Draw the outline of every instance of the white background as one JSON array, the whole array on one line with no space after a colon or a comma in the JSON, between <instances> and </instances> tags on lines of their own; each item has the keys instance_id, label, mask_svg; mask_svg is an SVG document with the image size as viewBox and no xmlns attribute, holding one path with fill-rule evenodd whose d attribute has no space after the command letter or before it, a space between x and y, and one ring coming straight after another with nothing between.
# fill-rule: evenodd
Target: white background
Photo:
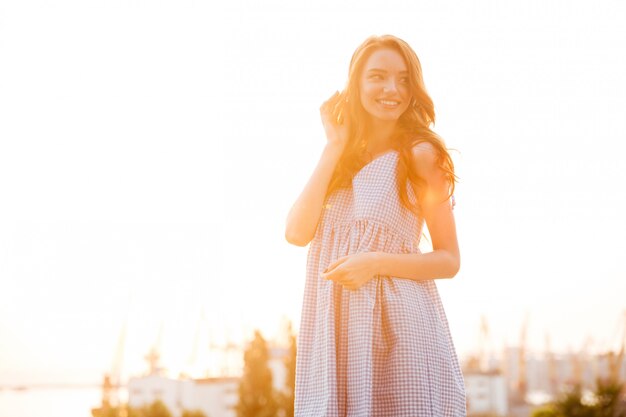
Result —
<instances>
[{"instance_id":1,"label":"white background","mask_svg":"<svg viewBox=\"0 0 626 417\"><path fill-rule=\"evenodd\" d=\"M604 350L616 344L618 321L626 305L626 277L623 264L626 204L624 155L626 135L626 30L626 5L617 1L343 2L245 1L217 3L194 1L3 1L0 7L0 384L99 380L112 365L122 327L127 323L124 372L130 375L144 370L143 356L154 343L160 344L164 364L173 374L189 365L196 330L216 344L245 340L258 327L271 339L287 317L298 323L307 249L290 247L283 239L285 216L316 163L325 140L317 112L321 102L345 84L351 52L369 35L393 33L410 43L422 61L425 83L438 112L435 129L452 149L459 177L456 212L463 268L455 279L438 283L460 356L476 348L481 314L488 319L493 349L517 344L524 316L528 319L528 347L543 350L546 333L555 351L578 350L590 336L592 350Z\"/></svg>"}]
</instances>

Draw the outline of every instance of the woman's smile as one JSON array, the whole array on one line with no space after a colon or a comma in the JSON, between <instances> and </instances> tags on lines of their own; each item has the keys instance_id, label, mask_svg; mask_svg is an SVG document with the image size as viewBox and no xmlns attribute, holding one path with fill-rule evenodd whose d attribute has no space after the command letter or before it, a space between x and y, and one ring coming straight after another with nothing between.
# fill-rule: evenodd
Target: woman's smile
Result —
<instances>
[{"instance_id":1,"label":"woman's smile","mask_svg":"<svg viewBox=\"0 0 626 417\"><path fill-rule=\"evenodd\" d=\"M383 107L391 109L394 109L398 107L400 103L399 101L391 100L387 100L381 99L376 101L381 104Z\"/></svg>"},{"instance_id":2,"label":"woman's smile","mask_svg":"<svg viewBox=\"0 0 626 417\"><path fill-rule=\"evenodd\" d=\"M373 52L366 61L360 79L360 92L361 104L368 114L375 120L395 123L408 107L411 97L407 64L401 54L395 50L387 48L383 48Z\"/></svg>"}]
</instances>

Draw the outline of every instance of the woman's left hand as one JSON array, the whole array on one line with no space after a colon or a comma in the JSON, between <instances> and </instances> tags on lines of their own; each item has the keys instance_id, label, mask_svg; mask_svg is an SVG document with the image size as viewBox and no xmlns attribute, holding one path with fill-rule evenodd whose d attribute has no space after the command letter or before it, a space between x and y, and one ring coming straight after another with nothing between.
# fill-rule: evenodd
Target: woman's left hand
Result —
<instances>
[{"instance_id":1,"label":"woman's left hand","mask_svg":"<svg viewBox=\"0 0 626 417\"><path fill-rule=\"evenodd\" d=\"M355 290L362 286L378 274L376 269L377 259L377 254L374 252L363 252L342 257L331 263L325 271L321 275L323 279L331 280L343 286L348 289Z\"/></svg>"}]
</instances>

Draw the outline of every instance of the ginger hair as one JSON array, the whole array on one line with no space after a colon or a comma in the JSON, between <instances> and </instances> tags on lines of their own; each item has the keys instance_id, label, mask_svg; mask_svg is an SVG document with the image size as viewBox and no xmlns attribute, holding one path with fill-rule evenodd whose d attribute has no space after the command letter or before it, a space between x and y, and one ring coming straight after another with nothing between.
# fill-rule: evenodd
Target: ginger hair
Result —
<instances>
[{"instance_id":1,"label":"ginger hair","mask_svg":"<svg viewBox=\"0 0 626 417\"><path fill-rule=\"evenodd\" d=\"M338 98L343 104L339 107L335 116L341 113L343 119L350 118L350 123L348 141L331 179L327 192L328 196L337 189L350 186L352 178L367 162L368 156L366 149L365 134L368 130L369 115L361 105L359 94L359 81L366 61L374 51L385 48L397 51L404 59L408 69L412 102L399 119L392 140L392 148L398 151L399 155L397 170L397 184L399 196L403 205L415 213L419 212L419 199L426 186L425 180L416 173L412 161L412 150L418 143L429 142L436 151L436 164L442 171L448 183L448 198L454 193L456 178L453 162L442 138L430 128L435 122L434 104L427 92L423 80L421 64L415 52L406 42L392 35L370 36L355 51L351 59L347 84ZM410 201L406 185L408 179L417 191L417 201Z\"/></svg>"}]
</instances>

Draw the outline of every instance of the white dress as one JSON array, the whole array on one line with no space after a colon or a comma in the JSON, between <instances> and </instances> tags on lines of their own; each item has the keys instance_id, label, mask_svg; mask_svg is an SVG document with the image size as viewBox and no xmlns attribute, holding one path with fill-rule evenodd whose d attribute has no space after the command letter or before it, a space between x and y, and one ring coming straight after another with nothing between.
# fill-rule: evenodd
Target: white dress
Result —
<instances>
[{"instance_id":1,"label":"white dress","mask_svg":"<svg viewBox=\"0 0 626 417\"><path fill-rule=\"evenodd\" d=\"M306 281L299 334L296 370L295 417L396 417L409 416L458 417L467 415L464 383L443 307L434 280L417 281L380 275L357 290L349 290L334 282L319 277L327 266L342 256L361 252L380 251L391 253L418 253L423 220L401 204L396 186L396 170L399 154L394 149L381 155L362 168L354 177L351 188L339 189L326 199L323 212L308 253ZM410 198L415 198L411 187L407 186Z\"/></svg>"}]
</instances>

